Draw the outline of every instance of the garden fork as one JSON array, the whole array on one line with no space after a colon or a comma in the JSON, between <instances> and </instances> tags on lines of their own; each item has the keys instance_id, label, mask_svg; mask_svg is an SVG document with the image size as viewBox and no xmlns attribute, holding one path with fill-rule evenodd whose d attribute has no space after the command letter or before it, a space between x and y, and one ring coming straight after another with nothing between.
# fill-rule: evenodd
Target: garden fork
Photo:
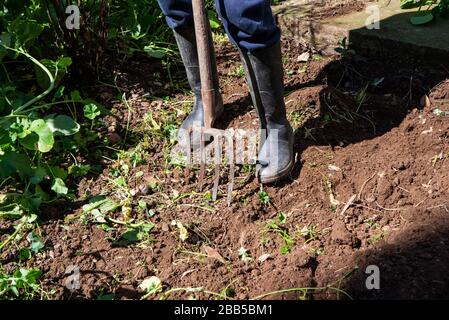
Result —
<instances>
[{"instance_id":1,"label":"garden fork","mask_svg":"<svg viewBox=\"0 0 449 320\"><path fill-rule=\"evenodd\" d=\"M217 129L212 127L214 119L217 110L216 91L220 88L214 88L213 74L217 67L213 62L212 64L214 52L212 42L212 34L204 0L193 0L192 3L199 64L200 69L201 87L201 92L204 114L204 126L200 127L194 126L189 129L187 143L187 167L189 168L192 161L191 145L191 138L193 134L199 134L200 138L200 145L199 149L200 155L200 173L199 177L200 189L203 190L206 162L205 136L211 138L213 144L215 173L212 195L212 199L214 202L217 198L220 176L220 168L222 161L223 147L222 149L223 137L228 148L228 158L230 170L228 187L227 204L231 206L234 181L234 147L232 131L226 131Z\"/></svg>"}]
</instances>

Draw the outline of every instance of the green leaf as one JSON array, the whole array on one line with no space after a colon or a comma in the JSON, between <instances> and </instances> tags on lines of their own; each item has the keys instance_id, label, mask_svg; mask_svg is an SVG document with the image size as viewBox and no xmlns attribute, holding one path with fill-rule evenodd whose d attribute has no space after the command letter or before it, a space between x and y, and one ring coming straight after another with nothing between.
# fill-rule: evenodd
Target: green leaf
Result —
<instances>
[{"instance_id":1,"label":"green leaf","mask_svg":"<svg viewBox=\"0 0 449 320\"><path fill-rule=\"evenodd\" d=\"M44 243L43 243L41 238L33 231L27 235L27 239L30 243L30 249L32 253L36 253L40 251L40 250L44 248Z\"/></svg>"},{"instance_id":2,"label":"green leaf","mask_svg":"<svg viewBox=\"0 0 449 320\"><path fill-rule=\"evenodd\" d=\"M415 8L420 6L420 3L415 3L415 0L401 0L401 1L400 5L401 9L410 9Z\"/></svg>"},{"instance_id":3,"label":"green leaf","mask_svg":"<svg viewBox=\"0 0 449 320\"><path fill-rule=\"evenodd\" d=\"M40 277L42 273L39 269L28 269L30 270L24 269L20 269L20 277L24 280L25 280L27 284L35 284Z\"/></svg>"},{"instance_id":4,"label":"green leaf","mask_svg":"<svg viewBox=\"0 0 449 320\"><path fill-rule=\"evenodd\" d=\"M118 204L112 200L108 198L107 198L105 202L104 202L99 206L99 210L104 214L106 213L115 211L119 206L119 204Z\"/></svg>"},{"instance_id":5,"label":"green leaf","mask_svg":"<svg viewBox=\"0 0 449 320\"><path fill-rule=\"evenodd\" d=\"M287 217L286 216L284 212L280 212L278 218L279 218L279 222L282 224L285 224L286 222Z\"/></svg>"},{"instance_id":6,"label":"green leaf","mask_svg":"<svg viewBox=\"0 0 449 320\"><path fill-rule=\"evenodd\" d=\"M63 180L59 178L55 178L53 183L51 189L59 195L62 194L62 195L66 195L68 191L68 189L65 185L64 181Z\"/></svg>"},{"instance_id":7,"label":"green leaf","mask_svg":"<svg viewBox=\"0 0 449 320\"><path fill-rule=\"evenodd\" d=\"M93 210L99 207L99 206L107 201L107 198L103 195L99 195L90 199L88 204L83 205L82 209L84 213L88 213Z\"/></svg>"},{"instance_id":8,"label":"green leaf","mask_svg":"<svg viewBox=\"0 0 449 320\"><path fill-rule=\"evenodd\" d=\"M73 120L72 118L65 115L59 115L54 118L50 118L46 119L46 122L48 126L53 133L57 133L61 134L65 136L69 136L74 134L78 132L80 128L80 125Z\"/></svg>"},{"instance_id":9,"label":"green leaf","mask_svg":"<svg viewBox=\"0 0 449 320\"><path fill-rule=\"evenodd\" d=\"M158 277L154 276L151 277L146 279L139 285L139 288L146 292L148 294L154 294L161 291L162 289L162 282Z\"/></svg>"},{"instance_id":10,"label":"green leaf","mask_svg":"<svg viewBox=\"0 0 449 320\"><path fill-rule=\"evenodd\" d=\"M93 120L102 113L100 111L98 107L98 106L93 103L88 103L90 104L85 105L83 109L85 117L91 120Z\"/></svg>"},{"instance_id":11,"label":"green leaf","mask_svg":"<svg viewBox=\"0 0 449 320\"><path fill-rule=\"evenodd\" d=\"M39 167L35 169L33 177L30 180L31 183L36 185L43 181L44 177L47 175L47 171L42 167Z\"/></svg>"},{"instance_id":12,"label":"green leaf","mask_svg":"<svg viewBox=\"0 0 449 320\"><path fill-rule=\"evenodd\" d=\"M84 205L82 208L84 213L88 213L95 209L99 209L103 215L104 214L113 211L119 207L119 204L118 204L112 200L102 195L101 195L91 198L88 204Z\"/></svg>"},{"instance_id":13,"label":"green leaf","mask_svg":"<svg viewBox=\"0 0 449 320\"><path fill-rule=\"evenodd\" d=\"M136 242L140 240L141 240L139 236L139 230L137 229L129 229L124 233L123 233L121 237L130 242Z\"/></svg>"},{"instance_id":14,"label":"green leaf","mask_svg":"<svg viewBox=\"0 0 449 320\"><path fill-rule=\"evenodd\" d=\"M64 180L67 178L68 174L66 170L58 166L50 166L50 170L52 174L55 178L59 178L63 180Z\"/></svg>"},{"instance_id":15,"label":"green leaf","mask_svg":"<svg viewBox=\"0 0 449 320\"><path fill-rule=\"evenodd\" d=\"M220 28L221 25L219 20L216 15L214 11L210 10L208 10L207 14L211 29L216 29Z\"/></svg>"},{"instance_id":16,"label":"green leaf","mask_svg":"<svg viewBox=\"0 0 449 320\"><path fill-rule=\"evenodd\" d=\"M45 59L39 60L52 74L55 79L55 86L59 86L58 85L68 71L68 67L72 64L72 59L69 57L61 57L54 61L49 59ZM39 66L35 65L35 69L36 79L39 86L43 89L47 89L50 84L50 80L48 77L47 73L43 70Z\"/></svg>"},{"instance_id":17,"label":"green leaf","mask_svg":"<svg viewBox=\"0 0 449 320\"><path fill-rule=\"evenodd\" d=\"M58 99L62 97L63 97L65 89L65 87L64 86L60 86L56 92L55 92L54 96L54 100Z\"/></svg>"},{"instance_id":18,"label":"green leaf","mask_svg":"<svg viewBox=\"0 0 449 320\"><path fill-rule=\"evenodd\" d=\"M291 248L287 245L282 245L280 248L280 253L283 254L287 254L291 252Z\"/></svg>"},{"instance_id":19,"label":"green leaf","mask_svg":"<svg viewBox=\"0 0 449 320\"><path fill-rule=\"evenodd\" d=\"M79 91L76 90L71 92L71 99L78 102L82 102L83 100Z\"/></svg>"},{"instance_id":20,"label":"green leaf","mask_svg":"<svg viewBox=\"0 0 449 320\"><path fill-rule=\"evenodd\" d=\"M29 260L32 256L31 250L27 248L23 248L19 250L19 259L22 260Z\"/></svg>"},{"instance_id":21,"label":"green leaf","mask_svg":"<svg viewBox=\"0 0 449 320\"><path fill-rule=\"evenodd\" d=\"M58 70L59 73L62 70L67 71L67 68L72 65L72 59L69 57L65 57L63 56L59 58L58 59L56 63Z\"/></svg>"},{"instance_id":22,"label":"green leaf","mask_svg":"<svg viewBox=\"0 0 449 320\"><path fill-rule=\"evenodd\" d=\"M410 19L410 20L413 25L422 25L427 24L434 20L435 16L431 13L424 13L426 14L412 16Z\"/></svg>"},{"instance_id":23,"label":"green leaf","mask_svg":"<svg viewBox=\"0 0 449 320\"><path fill-rule=\"evenodd\" d=\"M18 297L19 296L19 292L16 286L11 286L10 290L11 290L14 295Z\"/></svg>"},{"instance_id":24,"label":"green leaf","mask_svg":"<svg viewBox=\"0 0 449 320\"><path fill-rule=\"evenodd\" d=\"M45 27L44 25L35 21L29 19L25 20L16 19L8 24L8 31L14 36L15 40L15 48L24 47L30 42L37 40L37 39L44 29Z\"/></svg>"},{"instance_id":25,"label":"green leaf","mask_svg":"<svg viewBox=\"0 0 449 320\"><path fill-rule=\"evenodd\" d=\"M82 177L86 175L90 171L91 167L90 165L71 165L68 169L68 173L76 177Z\"/></svg>"},{"instance_id":26,"label":"green leaf","mask_svg":"<svg viewBox=\"0 0 449 320\"><path fill-rule=\"evenodd\" d=\"M144 47L144 51L148 53L151 57L159 59L163 58L166 54L166 52L164 49L156 48L153 46L149 45Z\"/></svg>"},{"instance_id":27,"label":"green leaf","mask_svg":"<svg viewBox=\"0 0 449 320\"><path fill-rule=\"evenodd\" d=\"M10 176L15 173L19 174L20 178L30 177L34 175L34 171L31 167L29 158L25 155L14 152L5 152L0 158L0 177L4 179Z\"/></svg>"},{"instance_id":28,"label":"green leaf","mask_svg":"<svg viewBox=\"0 0 449 320\"><path fill-rule=\"evenodd\" d=\"M53 134L51 130L43 119L37 119L39 120L34 120L31 124L29 129L32 133L28 135L23 139L21 139L21 144L29 149L34 150L38 150L44 153L50 151L54 144L54 139Z\"/></svg>"},{"instance_id":29,"label":"green leaf","mask_svg":"<svg viewBox=\"0 0 449 320\"><path fill-rule=\"evenodd\" d=\"M0 210L0 217L2 218L17 219L21 218L23 214L23 210L21 209L19 205L15 205L13 209L6 211Z\"/></svg>"}]
</instances>

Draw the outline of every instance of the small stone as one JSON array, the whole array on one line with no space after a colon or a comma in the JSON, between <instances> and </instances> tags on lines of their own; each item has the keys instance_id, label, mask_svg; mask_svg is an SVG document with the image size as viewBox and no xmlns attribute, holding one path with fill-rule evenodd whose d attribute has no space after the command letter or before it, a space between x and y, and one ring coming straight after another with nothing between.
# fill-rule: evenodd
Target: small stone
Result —
<instances>
[{"instance_id":1,"label":"small stone","mask_svg":"<svg viewBox=\"0 0 449 320\"><path fill-rule=\"evenodd\" d=\"M163 222L165 223L162 223L161 227L162 231L167 232L169 231L169 227L167 223Z\"/></svg>"},{"instance_id":2,"label":"small stone","mask_svg":"<svg viewBox=\"0 0 449 320\"><path fill-rule=\"evenodd\" d=\"M108 141L112 144L116 144L120 142L122 140L120 136L116 133L110 132L112 133L108 133L107 136Z\"/></svg>"}]
</instances>

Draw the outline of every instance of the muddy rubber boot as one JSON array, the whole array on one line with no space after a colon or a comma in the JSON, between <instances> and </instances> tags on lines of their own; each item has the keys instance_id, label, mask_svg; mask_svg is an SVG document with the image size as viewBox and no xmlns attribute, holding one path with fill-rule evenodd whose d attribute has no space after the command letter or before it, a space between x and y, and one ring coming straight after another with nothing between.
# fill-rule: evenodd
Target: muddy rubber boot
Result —
<instances>
[{"instance_id":1,"label":"muddy rubber boot","mask_svg":"<svg viewBox=\"0 0 449 320\"><path fill-rule=\"evenodd\" d=\"M294 166L294 154L293 150L294 138L294 132L287 118L284 97L283 68L282 64L280 42L277 45L251 53L240 52L246 71L246 76L252 99L257 111L260 120L261 126L260 148L257 163L257 174L260 182L265 184L272 183L282 180L289 176Z\"/></svg>"},{"instance_id":2,"label":"muddy rubber boot","mask_svg":"<svg viewBox=\"0 0 449 320\"><path fill-rule=\"evenodd\" d=\"M204 126L204 114L202 102L200 73L197 50L195 32L194 27L180 30L174 31L174 35L177 43L186 72L189 84L194 94L194 102L192 110L182 123L177 135L179 145L184 145L188 136L188 131L192 126L196 126L200 127ZM217 119L223 111L223 104L221 95L219 91L219 83L218 76L214 71L213 79L217 94L217 114L214 115L214 119ZM192 141L191 142L193 149L199 148L200 140L199 135L195 134L191 136ZM215 55L212 59L212 62L215 66Z\"/></svg>"}]
</instances>

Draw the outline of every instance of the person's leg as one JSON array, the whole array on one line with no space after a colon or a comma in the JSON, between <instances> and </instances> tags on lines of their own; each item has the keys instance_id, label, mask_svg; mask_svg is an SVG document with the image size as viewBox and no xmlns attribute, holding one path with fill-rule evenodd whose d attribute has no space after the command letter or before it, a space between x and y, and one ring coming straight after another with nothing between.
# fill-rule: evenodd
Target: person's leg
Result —
<instances>
[{"instance_id":1,"label":"person's leg","mask_svg":"<svg viewBox=\"0 0 449 320\"><path fill-rule=\"evenodd\" d=\"M160 7L164 15L165 15L166 21L169 27L174 30L182 28L193 27L193 19L192 4L191 0L157 0Z\"/></svg>"},{"instance_id":2,"label":"person's leg","mask_svg":"<svg viewBox=\"0 0 449 320\"><path fill-rule=\"evenodd\" d=\"M198 57L195 33L191 0L157 0L166 18L167 23L173 31L186 72L189 84L194 94L195 98L192 110L183 122L178 133L178 141L182 144L185 140L187 130L193 126L203 126L204 122L204 115L201 94L201 84ZM217 102L219 109L222 109L222 100L219 91L219 86L218 75L214 73L213 78L215 84L217 95ZM195 135L193 137L192 146L199 146L199 136ZM212 57L212 61L215 65L215 57ZM219 117L218 113L215 117Z\"/></svg>"},{"instance_id":3,"label":"person's leg","mask_svg":"<svg viewBox=\"0 0 449 320\"><path fill-rule=\"evenodd\" d=\"M280 29L276 26L270 4L270 0L215 0L216 9L221 19L226 32L233 43L242 50L249 52L271 47L280 41Z\"/></svg>"},{"instance_id":4,"label":"person's leg","mask_svg":"<svg viewBox=\"0 0 449 320\"><path fill-rule=\"evenodd\" d=\"M243 63L245 67L247 81L249 86L252 99L258 113L262 127L261 144L258 159L258 176L262 183L271 183L283 179L289 175L294 165L294 158L293 145L294 139L293 130L287 118L284 97L283 69L280 42L280 30L276 25L272 13L269 0L216 0L217 9L222 19L226 31L231 40L239 49Z\"/></svg>"}]
</instances>

